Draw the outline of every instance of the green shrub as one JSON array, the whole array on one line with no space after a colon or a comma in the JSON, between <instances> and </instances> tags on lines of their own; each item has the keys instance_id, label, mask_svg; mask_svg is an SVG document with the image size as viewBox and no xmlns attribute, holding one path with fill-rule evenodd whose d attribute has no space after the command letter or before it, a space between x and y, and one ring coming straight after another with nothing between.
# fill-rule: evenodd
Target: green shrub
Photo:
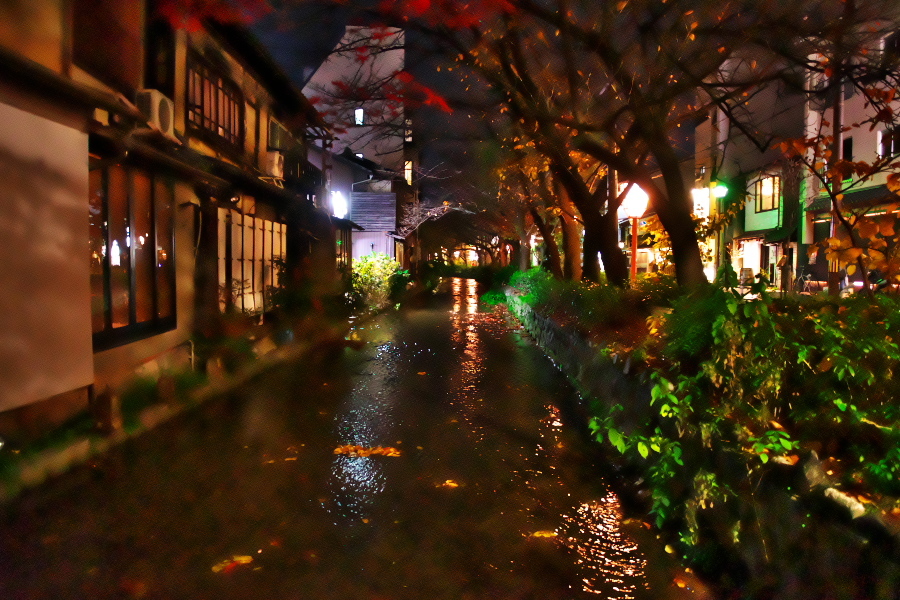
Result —
<instances>
[{"instance_id":1,"label":"green shrub","mask_svg":"<svg viewBox=\"0 0 900 600\"><path fill-rule=\"evenodd\" d=\"M397 269L389 278L389 297L390 301L396 303L401 301L406 291L411 280L410 272L407 270Z\"/></svg>"},{"instance_id":2,"label":"green shrub","mask_svg":"<svg viewBox=\"0 0 900 600\"><path fill-rule=\"evenodd\" d=\"M652 364L651 414L640 423L621 421L620 411L597 408L592 425L597 440L610 444L644 472L658 525L677 529L686 555L692 555L691 546L704 544L697 515L714 504L726 505L736 496L751 497L774 462L796 462L809 448L850 467L835 480L856 487L864 483L877 494L900 497L900 451L898 447L900 381L893 375L900 371L900 299L892 297L834 299L823 297L773 299L765 292L764 283L756 284L746 296L737 290L734 272L723 268L714 285L673 300L671 312L651 318L654 332L643 349ZM742 531L738 515L724 511L735 519L731 526L736 540ZM641 297L670 297L662 285L659 294L640 291Z\"/></svg>"},{"instance_id":3,"label":"green shrub","mask_svg":"<svg viewBox=\"0 0 900 600\"><path fill-rule=\"evenodd\" d=\"M364 308L376 310L386 307L391 301L392 281L397 273L401 270L400 263L383 253L374 252L353 261L352 283L354 300Z\"/></svg>"}]
</instances>

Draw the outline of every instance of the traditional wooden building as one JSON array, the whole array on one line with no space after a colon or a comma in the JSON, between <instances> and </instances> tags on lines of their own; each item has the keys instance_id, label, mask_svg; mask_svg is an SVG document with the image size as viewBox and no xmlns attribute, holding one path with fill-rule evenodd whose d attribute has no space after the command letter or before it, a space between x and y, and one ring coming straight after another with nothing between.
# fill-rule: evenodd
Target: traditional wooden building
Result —
<instances>
[{"instance_id":1,"label":"traditional wooden building","mask_svg":"<svg viewBox=\"0 0 900 600\"><path fill-rule=\"evenodd\" d=\"M223 310L261 316L270 307L271 291L279 285L279 270L288 265L295 277L331 279L335 265L334 229L327 215L315 207L322 188L306 158L308 138L328 136L318 114L257 43L241 26L208 20L198 27L181 28L156 14L152 1L52 0L41 3L0 3L0 222L3 229L0 334L0 436L32 435L99 400L110 398L135 371L151 375L191 364L195 333L215 334Z\"/></svg>"}]
</instances>

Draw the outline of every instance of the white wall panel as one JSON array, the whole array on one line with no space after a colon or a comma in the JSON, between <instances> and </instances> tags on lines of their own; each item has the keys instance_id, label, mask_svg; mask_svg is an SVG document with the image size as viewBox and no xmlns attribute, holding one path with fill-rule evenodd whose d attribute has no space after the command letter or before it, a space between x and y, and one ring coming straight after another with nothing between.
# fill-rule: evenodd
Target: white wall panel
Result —
<instances>
[{"instance_id":1,"label":"white wall panel","mask_svg":"<svg viewBox=\"0 0 900 600\"><path fill-rule=\"evenodd\" d=\"M0 103L0 271L0 410L6 410L88 385L93 382L93 356L91 335L88 210L88 147L87 134Z\"/></svg>"}]
</instances>

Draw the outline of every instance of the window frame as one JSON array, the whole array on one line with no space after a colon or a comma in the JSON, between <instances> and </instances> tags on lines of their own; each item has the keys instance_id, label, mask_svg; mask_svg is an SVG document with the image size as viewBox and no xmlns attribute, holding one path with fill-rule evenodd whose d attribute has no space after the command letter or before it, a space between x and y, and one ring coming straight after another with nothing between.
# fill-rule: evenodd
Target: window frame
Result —
<instances>
[{"instance_id":1,"label":"window frame","mask_svg":"<svg viewBox=\"0 0 900 600\"><path fill-rule=\"evenodd\" d=\"M267 138L267 149L271 151L277 151L286 152L291 144L291 135L287 128L275 119L270 117Z\"/></svg>"},{"instance_id":2,"label":"window frame","mask_svg":"<svg viewBox=\"0 0 900 600\"><path fill-rule=\"evenodd\" d=\"M780 175L766 175L754 181L754 195L755 213L770 212L774 210L778 210L780 206L782 190L782 179ZM762 193L762 186L764 181L769 179L773 180L773 189L771 206L763 209L761 200L763 196Z\"/></svg>"},{"instance_id":3,"label":"window frame","mask_svg":"<svg viewBox=\"0 0 900 600\"><path fill-rule=\"evenodd\" d=\"M101 200L100 215L100 242L106 250L101 258L102 314L102 327L92 332L94 351L105 350L137 341L173 330L177 327L176 221L175 182L170 178L130 164L117 164L89 169L92 173L100 171L99 190L91 189L91 193L98 192ZM113 169L122 169L125 185L125 200L124 213L127 217L129 236L133 235L135 221L136 189L135 180L138 175L148 179L147 189L152 243L152 250L145 253L145 268L149 268L149 289L150 319L138 321L138 248L136 243L129 243L127 273L128 307L128 324L116 327L113 323L113 274L111 262L111 249L115 240L111 240L110 213L110 174ZM165 199L158 197L161 188L165 190L168 202L167 239L161 237L160 212ZM163 267L158 263L160 244L163 240L171 253ZM164 294L161 283L162 278L166 281L168 292L168 306L161 305ZM91 298L95 296L92 283ZM92 323L95 314L92 305Z\"/></svg>"},{"instance_id":4,"label":"window frame","mask_svg":"<svg viewBox=\"0 0 900 600\"><path fill-rule=\"evenodd\" d=\"M245 136L245 109L243 95L239 86L204 59L196 51L190 50L188 54L186 73L185 110L185 122L187 130L201 139L221 148L235 152L242 152ZM207 102L208 95L212 96L211 102Z\"/></svg>"},{"instance_id":5,"label":"window frame","mask_svg":"<svg viewBox=\"0 0 900 600\"><path fill-rule=\"evenodd\" d=\"M878 156L884 158L890 158L900 154L900 128L888 128L879 131L878 142Z\"/></svg>"}]
</instances>

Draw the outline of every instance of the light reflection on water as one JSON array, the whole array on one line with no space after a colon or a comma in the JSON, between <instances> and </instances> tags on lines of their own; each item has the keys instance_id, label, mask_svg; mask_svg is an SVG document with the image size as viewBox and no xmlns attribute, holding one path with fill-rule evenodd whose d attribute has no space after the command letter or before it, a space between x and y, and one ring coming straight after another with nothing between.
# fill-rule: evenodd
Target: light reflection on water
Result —
<instances>
[{"instance_id":1,"label":"light reflection on water","mask_svg":"<svg viewBox=\"0 0 900 600\"><path fill-rule=\"evenodd\" d=\"M372 370L362 373L344 407L335 417L335 429L338 445L351 444L366 448L382 445L397 425L388 380L395 365L397 352L393 341L389 339L390 331L378 331L374 337L380 342L375 349L375 355L367 367ZM335 455L331 471L332 504L325 506L335 518L351 524L359 522L368 516L368 508L375 503L378 495L384 492L387 481L383 468L378 459L360 456Z\"/></svg>"},{"instance_id":2,"label":"light reflection on water","mask_svg":"<svg viewBox=\"0 0 900 600\"><path fill-rule=\"evenodd\" d=\"M577 556L576 561L580 574L583 592L596 595L612 600L631 600L647 593L646 560L637 545L620 527L622 516L618 497L608 490L605 496L584 502L577 506L571 514L561 516L562 521L557 529L559 543ZM478 442L484 439L484 428L476 426L473 419L481 407L480 383L484 373L484 347L479 331L479 324L483 330L494 315L478 312L477 283L473 280L457 279L452 281L453 307L451 317L454 326L453 341L458 347L462 347L465 360L459 365L454 397L461 415L469 422ZM553 405L545 405L548 415L542 419L541 442L537 444L535 465L544 464L549 472L543 472L538 468L528 468L519 473L528 487L535 489L535 479L559 478L565 451L561 438L562 421L559 409ZM566 482L560 479L556 483L565 488Z\"/></svg>"},{"instance_id":3,"label":"light reflection on water","mask_svg":"<svg viewBox=\"0 0 900 600\"><path fill-rule=\"evenodd\" d=\"M461 419L468 423L467 431L471 431L475 442L484 441L484 427L477 424L474 418L480 409L479 404L484 401L479 392L482 375L484 371L484 351L478 325L484 326L493 315L478 312L478 303L477 282L473 279L452 278L451 290L454 302L451 314L451 321L453 326L452 339L454 346L462 349L464 359L459 365L452 379L451 403L456 406Z\"/></svg>"},{"instance_id":4,"label":"light reflection on water","mask_svg":"<svg viewBox=\"0 0 900 600\"><path fill-rule=\"evenodd\" d=\"M367 515L367 506L371 504L377 495L384 491L386 482L382 468L376 460L370 457L336 456L332 470L332 477L336 485L333 491L335 516L351 522L359 521Z\"/></svg>"},{"instance_id":5,"label":"light reflection on water","mask_svg":"<svg viewBox=\"0 0 900 600\"><path fill-rule=\"evenodd\" d=\"M572 485L566 434L558 406L547 402L534 443L519 456L510 474L534 501L523 505L522 535L526 537L551 529L556 537L547 542L570 558L578 574L578 596L594 595L612 600L647 598L646 559L636 544L620 527L621 513L618 499L612 492ZM450 286L453 297L450 337L459 359L445 374L449 401L462 432L471 441L473 454L480 454L480 447L496 442L497 428L485 422L485 414L513 424L513 415L490 415L491 404L496 401L486 385L494 374L487 372L487 343L507 331L503 318L492 312L478 312L477 284L474 280L452 279ZM381 332L376 352L356 384L348 402L334 420L339 442L371 447L393 439L399 416L393 414L391 378L406 365L400 364L406 359L432 350L390 338L386 332ZM332 468L332 514L336 521L351 525L366 521L388 485L397 486L388 481L382 458L336 456ZM509 382L504 393L513 398L530 385L521 372L503 373ZM520 453L512 445L508 452Z\"/></svg>"},{"instance_id":6,"label":"light reflection on water","mask_svg":"<svg viewBox=\"0 0 900 600\"><path fill-rule=\"evenodd\" d=\"M577 562L582 569L583 591L601 595L610 600L633 600L637 593L647 589L645 577L646 559L634 541L621 530L620 524L622 516L618 498L611 492L599 500L582 503L572 515L566 515L561 529L567 533L560 540L565 546L577 553Z\"/></svg>"},{"instance_id":7,"label":"light reflection on water","mask_svg":"<svg viewBox=\"0 0 900 600\"><path fill-rule=\"evenodd\" d=\"M478 284L476 280L472 279L452 278L451 289L454 301L452 312L454 314L476 314L478 311L478 296L477 292Z\"/></svg>"}]
</instances>

